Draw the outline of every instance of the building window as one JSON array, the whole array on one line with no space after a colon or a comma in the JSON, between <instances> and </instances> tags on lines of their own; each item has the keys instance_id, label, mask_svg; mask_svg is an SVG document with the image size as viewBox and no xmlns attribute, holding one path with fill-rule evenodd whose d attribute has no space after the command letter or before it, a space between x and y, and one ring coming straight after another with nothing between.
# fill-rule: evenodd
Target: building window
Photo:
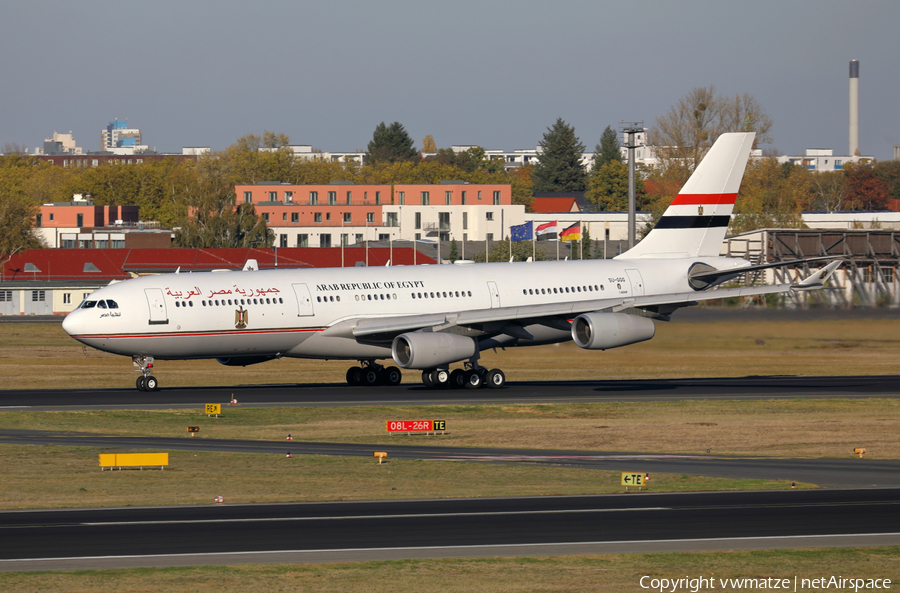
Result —
<instances>
[{"instance_id":1,"label":"building window","mask_svg":"<svg viewBox=\"0 0 900 593\"><path fill-rule=\"evenodd\" d=\"M277 191L270 191L269 194L269 201L275 202L276 200L277 202Z\"/></svg>"},{"instance_id":2,"label":"building window","mask_svg":"<svg viewBox=\"0 0 900 593\"><path fill-rule=\"evenodd\" d=\"M452 203L452 191L446 191L445 194L445 205L451 205Z\"/></svg>"},{"instance_id":3,"label":"building window","mask_svg":"<svg viewBox=\"0 0 900 593\"><path fill-rule=\"evenodd\" d=\"M296 239L296 246L299 247L305 247L303 248L309 247L309 239L308 234L297 234Z\"/></svg>"},{"instance_id":4,"label":"building window","mask_svg":"<svg viewBox=\"0 0 900 593\"><path fill-rule=\"evenodd\" d=\"M309 205L317 205L318 203L318 192L314 191L310 191L309 196Z\"/></svg>"},{"instance_id":5,"label":"building window","mask_svg":"<svg viewBox=\"0 0 900 593\"><path fill-rule=\"evenodd\" d=\"M263 213L263 217L267 224L271 221L270 220L269 214L270 213L267 212Z\"/></svg>"},{"instance_id":6,"label":"building window","mask_svg":"<svg viewBox=\"0 0 900 593\"><path fill-rule=\"evenodd\" d=\"M84 215L80 213L76 215L76 226L79 227L83 227L84 217Z\"/></svg>"},{"instance_id":7,"label":"building window","mask_svg":"<svg viewBox=\"0 0 900 593\"><path fill-rule=\"evenodd\" d=\"M439 235L439 240L442 241L448 241L450 240L448 232L440 232Z\"/></svg>"},{"instance_id":8,"label":"building window","mask_svg":"<svg viewBox=\"0 0 900 593\"><path fill-rule=\"evenodd\" d=\"M493 204L496 205L500 205L500 196L501 192L499 191L494 191L493 194Z\"/></svg>"},{"instance_id":9,"label":"building window","mask_svg":"<svg viewBox=\"0 0 900 593\"><path fill-rule=\"evenodd\" d=\"M243 192L243 199L244 203L252 203L252 192L248 191L244 191L246 192Z\"/></svg>"},{"instance_id":10,"label":"building window","mask_svg":"<svg viewBox=\"0 0 900 593\"><path fill-rule=\"evenodd\" d=\"M346 194L346 205L351 205L352 203L352 195L351 191L347 191Z\"/></svg>"},{"instance_id":11,"label":"building window","mask_svg":"<svg viewBox=\"0 0 900 593\"><path fill-rule=\"evenodd\" d=\"M468 240L468 235L467 233L463 233L463 243L467 242Z\"/></svg>"},{"instance_id":12,"label":"building window","mask_svg":"<svg viewBox=\"0 0 900 593\"><path fill-rule=\"evenodd\" d=\"M124 238L119 240L112 240L110 243L110 247L114 249L124 249L125 247L125 242Z\"/></svg>"},{"instance_id":13,"label":"building window","mask_svg":"<svg viewBox=\"0 0 900 593\"><path fill-rule=\"evenodd\" d=\"M399 205L405 205L405 192L401 191L399 193L398 191L399 199Z\"/></svg>"},{"instance_id":14,"label":"building window","mask_svg":"<svg viewBox=\"0 0 900 593\"><path fill-rule=\"evenodd\" d=\"M390 235L388 234L379 234L378 237L378 241L385 242L390 241Z\"/></svg>"},{"instance_id":15,"label":"building window","mask_svg":"<svg viewBox=\"0 0 900 593\"><path fill-rule=\"evenodd\" d=\"M462 191L461 194L461 201L462 205L466 205L466 191Z\"/></svg>"},{"instance_id":16,"label":"building window","mask_svg":"<svg viewBox=\"0 0 900 593\"><path fill-rule=\"evenodd\" d=\"M421 233L415 233L415 240L417 241L421 240Z\"/></svg>"},{"instance_id":17,"label":"building window","mask_svg":"<svg viewBox=\"0 0 900 593\"><path fill-rule=\"evenodd\" d=\"M481 193L483 193L479 190L477 193L477 197L478 201L481 201L482 198Z\"/></svg>"},{"instance_id":18,"label":"building window","mask_svg":"<svg viewBox=\"0 0 900 593\"><path fill-rule=\"evenodd\" d=\"M341 245L344 246L348 246L349 244L349 234L344 233L342 234L341 235Z\"/></svg>"},{"instance_id":19,"label":"building window","mask_svg":"<svg viewBox=\"0 0 900 593\"><path fill-rule=\"evenodd\" d=\"M450 212L441 212L438 214L439 220L439 229L445 231L450 229Z\"/></svg>"},{"instance_id":20,"label":"building window","mask_svg":"<svg viewBox=\"0 0 900 593\"><path fill-rule=\"evenodd\" d=\"M494 240L494 234L492 233L487 233L486 236L486 240L489 242Z\"/></svg>"},{"instance_id":21,"label":"building window","mask_svg":"<svg viewBox=\"0 0 900 593\"><path fill-rule=\"evenodd\" d=\"M12 302L12 291L10 290L0 290L0 302Z\"/></svg>"},{"instance_id":22,"label":"building window","mask_svg":"<svg viewBox=\"0 0 900 593\"><path fill-rule=\"evenodd\" d=\"M486 212L486 220L488 221L492 221L494 220L493 213L494 212Z\"/></svg>"},{"instance_id":23,"label":"building window","mask_svg":"<svg viewBox=\"0 0 900 593\"><path fill-rule=\"evenodd\" d=\"M62 248L65 249L72 249L76 248L76 240L70 239L66 239L62 240Z\"/></svg>"},{"instance_id":24,"label":"building window","mask_svg":"<svg viewBox=\"0 0 900 593\"><path fill-rule=\"evenodd\" d=\"M32 302L45 302L45 290L32 290Z\"/></svg>"},{"instance_id":25,"label":"building window","mask_svg":"<svg viewBox=\"0 0 900 593\"><path fill-rule=\"evenodd\" d=\"M414 228L416 229L420 229L422 228L421 223L421 212L416 212L415 215L415 223Z\"/></svg>"},{"instance_id":26,"label":"building window","mask_svg":"<svg viewBox=\"0 0 900 593\"><path fill-rule=\"evenodd\" d=\"M292 203L293 201L293 192L291 191L285 191L285 203Z\"/></svg>"},{"instance_id":27,"label":"building window","mask_svg":"<svg viewBox=\"0 0 900 593\"><path fill-rule=\"evenodd\" d=\"M288 237L285 233L280 236L279 246L283 248L289 247L288 246Z\"/></svg>"},{"instance_id":28,"label":"building window","mask_svg":"<svg viewBox=\"0 0 900 593\"><path fill-rule=\"evenodd\" d=\"M466 230L468 229L468 213L463 211L462 216L462 221L463 229Z\"/></svg>"},{"instance_id":29,"label":"building window","mask_svg":"<svg viewBox=\"0 0 900 593\"><path fill-rule=\"evenodd\" d=\"M49 213L49 218L50 222L53 222L54 220L54 213L50 212L52 213Z\"/></svg>"},{"instance_id":30,"label":"building window","mask_svg":"<svg viewBox=\"0 0 900 593\"><path fill-rule=\"evenodd\" d=\"M330 221L331 219L331 214L330 212L326 212L325 219L326 221Z\"/></svg>"},{"instance_id":31,"label":"building window","mask_svg":"<svg viewBox=\"0 0 900 593\"><path fill-rule=\"evenodd\" d=\"M324 234L320 235L320 247L331 247L331 235L329 234Z\"/></svg>"},{"instance_id":32,"label":"building window","mask_svg":"<svg viewBox=\"0 0 900 593\"><path fill-rule=\"evenodd\" d=\"M314 222L317 223L322 223L322 213L320 212L316 212L318 213L314 213Z\"/></svg>"},{"instance_id":33,"label":"building window","mask_svg":"<svg viewBox=\"0 0 900 593\"><path fill-rule=\"evenodd\" d=\"M42 227L42 214L37 214L35 218L35 227L39 228Z\"/></svg>"},{"instance_id":34,"label":"building window","mask_svg":"<svg viewBox=\"0 0 900 593\"><path fill-rule=\"evenodd\" d=\"M363 242L363 234L355 234L355 243L358 244Z\"/></svg>"},{"instance_id":35,"label":"building window","mask_svg":"<svg viewBox=\"0 0 900 593\"><path fill-rule=\"evenodd\" d=\"M109 247L109 241L107 240L95 240L94 243L94 248L97 249L105 249Z\"/></svg>"},{"instance_id":36,"label":"building window","mask_svg":"<svg viewBox=\"0 0 900 593\"><path fill-rule=\"evenodd\" d=\"M386 218L386 222L385 226L392 227L399 227L398 220L398 212L387 212L385 214Z\"/></svg>"},{"instance_id":37,"label":"building window","mask_svg":"<svg viewBox=\"0 0 900 593\"><path fill-rule=\"evenodd\" d=\"M291 222L296 223L300 222L299 221L299 213L293 212L295 213L291 213Z\"/></svg>"},{"instance_id":38,"label":"building window","mask_svg":"<svg viewBox=\"0 0 900 593\"><path fill-rule=\"evenodd\" d=\"M424 205L429 205L430 201L429 192L425 191L421 192L421 204Z\"/></svg>"},{"instance_id":39,"label":"building window","mask_svg":"<svg viewBox=\"0 0 900 593\"><path fill-rule=\"evenodd\" d=\"M283 221L287 221L287 214L285 211L283 214Z\"/></svg>"},{"instance_id":40,"label":"building window","mask_svg":"<svg viewBox=\"0 0 900 593\"><path fill-rule=\"evenodd\" d=\"M328 194L328 204L331 205L336 205L337 198L336 197L336 191L329 191Z\"/></svg>"},{"instance_id":41,"label":"building window","mask_svg":"<svg viewBox=\"0 0 900 593\"><path fill-rule=\"evenodd\" d=\"M367 223L373 223L375 222L374 218L374 214L373 212L369 212L368 214L367 212L366 219Z\"/></svg>"},{"instance_id":42,"label":"building window","mask_svg":"<svg viewBox=\"0 0 900 593\"><path fill-rule=\"evenodd\" d=\"M350 212L346 212L344 213L343 214L343 222L345 223L349 223L352 221Z\"/></svg>"},{"instance_id":43,"label":"building window","mask_svg":"<svg viewBox=\"0 0 900 593\"><path fill-rule=\"evenodd\" d=\"M380 205L381 204L381 200L380 191L376 191L375 194L375 201L376 205Z\"/></svg>"}]
</instances>

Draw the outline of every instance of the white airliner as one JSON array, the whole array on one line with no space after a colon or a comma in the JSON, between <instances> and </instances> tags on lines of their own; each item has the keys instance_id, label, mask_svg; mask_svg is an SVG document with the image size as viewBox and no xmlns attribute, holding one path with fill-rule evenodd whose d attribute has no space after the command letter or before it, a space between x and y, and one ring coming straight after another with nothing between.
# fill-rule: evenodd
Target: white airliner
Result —
<instances>
[{"instance_id":1,"label":"white airliner","mask_svg":"<svg viewBox=\"0 0 900 593\"><path fill-rule=\"evenodd\" d=\"M487 370L478 364L480 350L498 347L541 345L573 340L580 348L602 350L641 342L655 336L654 320L667 320L673 311L702 300L820 288L841 262L835 261L798 283L750 287L709 289L744 272L783 264L752 265L746 260L718 256L753 141L753 133L732 133L719 138L652 231L636 247L611 260L524 262L356 268L252 270L152 275L115 283L94 292L64 320L63 329L75 339L99 350L130 356L140 374L136 387L149 392L159 388L152 371L154 359L217 359L221 364L242 366L286 357L357 360L361 364L348 369L347 382L352 385L400 384L401 370L377 362L391 358L401 368L422 370L422 381L429 386L502 387L506 380L501 369ZM450 364L462 361L465 368L449 371Z\"/></svg>"}]
</instances>

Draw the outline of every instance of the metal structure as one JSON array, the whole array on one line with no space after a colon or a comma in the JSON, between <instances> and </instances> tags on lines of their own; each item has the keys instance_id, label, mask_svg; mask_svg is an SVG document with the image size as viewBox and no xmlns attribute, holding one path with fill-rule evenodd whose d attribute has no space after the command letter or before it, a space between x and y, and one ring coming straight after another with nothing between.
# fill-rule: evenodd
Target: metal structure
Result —
<instances>
[{"instance_id":1,"label":"metal structure","mask_svg":"<svg viewBox=\"0 0 900 593\"><path fill-rule=\"evenodd\" d=\"M753 263L768 263L821 256L832 256L846 261L834 275L824 290L807 292L788 293L784 306L806 308L812 306L827 306L847 308L884 306L900 308L900 287L897 280L897 269L900 264L900 232L892 230L866 229L856 230L763 229L726 238L723 247L723 254L747 259ZM827 260L803 265L771 269L745 275L743 282L748 285L761 284L765 282L792 282L824 266Z\"/></svg>"},{"instance_id":2,"label":"metal structure","mask_svg":"<svg viewBox=\"0 0 900 593\"><path fill-rule=\"evenodd\" d=\"M628 218L627 222L628 230L628 249L634 248L636 240L636 215L635 192L635 149L637 146L635 143L635 135L644 132L643 121L638 122L620 122L620 131L626 135L627 140L624 146L628 152Z\"/></svg>"}]
</instances>

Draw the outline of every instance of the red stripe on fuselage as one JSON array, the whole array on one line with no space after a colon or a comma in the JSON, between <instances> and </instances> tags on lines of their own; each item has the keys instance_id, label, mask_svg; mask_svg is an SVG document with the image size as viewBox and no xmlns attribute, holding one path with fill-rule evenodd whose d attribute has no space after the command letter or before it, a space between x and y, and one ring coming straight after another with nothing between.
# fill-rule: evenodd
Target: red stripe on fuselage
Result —
<instances>
[{"instance_id":1,"label":"red stripe on fuselage","mask_svg":"<svg viewBox=\"0 0 900 593\"><path fill-rule=\"evenodd\" d=\"M96 339L144 338L173 337L198 337L221 336L250 335L284 333L295 333L316 332L321 331L326 328L304 328L300 329L263 330L253 331L235 331L213 332L176 332L141 334L90 335L84 335L72 336L73 338Z\"/></svg>"},{"instance_id":2,"label":"red stripe on fuselage","mask_svg":"<svg viewBox=\"0 0 900 593\"><path fill-rule=\"evenodd\" d=\"M735 205L737 193L733 194L679 194L673 201L671 205L675 206L680 205Z\"/></svg>"}]
</instances>

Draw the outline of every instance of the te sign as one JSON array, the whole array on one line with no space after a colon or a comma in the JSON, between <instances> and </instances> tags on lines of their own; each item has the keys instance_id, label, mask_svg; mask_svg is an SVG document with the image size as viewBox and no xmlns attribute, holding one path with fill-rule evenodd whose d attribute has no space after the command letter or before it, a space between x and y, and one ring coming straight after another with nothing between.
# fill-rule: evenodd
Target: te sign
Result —
<instances>
[{"instance_id":1,"label":"te sign","mask_svg":"<svg viewBox=\"0 0 900 593\"><path fill-rule=\"evenodd\" d=\"M446 430L446 421L442 420L415 420L411 421L405 420L386 421L386 431L390 433L395 432L433 432Z\"/></svg>"},{"instance_id":2,"label":"te sign","mask_svg":"<svg viewBox=\"0 0 900 593\"><path fill-rule=\"evenodd\" d=\"M221 414L221 404L205 404L205 413L208 415L217 415Z\"/></svg>"},{"instance_id":3,"label":"te sign","mask_svg":"<svg viewBox=\"0 0 900 593\"><path fill-rule=\"evenodd\" d=\"M646 485L647 474L643 473L627 472L621 472L621 485L628 487L642 487Z\"/></svg>"}]
</instances>

